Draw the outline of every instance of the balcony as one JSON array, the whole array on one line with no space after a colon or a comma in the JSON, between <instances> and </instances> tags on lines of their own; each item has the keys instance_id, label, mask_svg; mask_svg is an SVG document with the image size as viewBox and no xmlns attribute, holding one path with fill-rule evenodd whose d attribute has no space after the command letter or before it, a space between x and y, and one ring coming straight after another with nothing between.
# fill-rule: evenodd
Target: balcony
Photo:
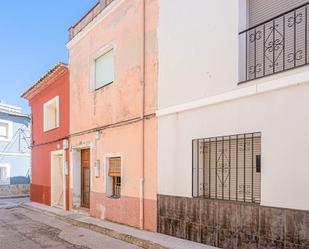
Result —
<instances>
[{"instance_id":1,"label":"balcony","mask_svg":"<svg viewBox=\"0 0 309 249\"><path fill-rule=\"evenodd\" d=\"M239 33L240 47L239 61L240 65L239 75L241 83L293 69L309 64L308 63L308 8L309 4L307 3L298 7L273 18Z\"/></svg>"},{"instance_id":2,"label":"balcony","mask_svg":"<svg viewBox=\"0 0 309 249\"><path fill-rule=\"evenodd\" d=\"M100 0L74 25L69 28L69 41L71 40L80 32L91 22L110 4L115 0Z\"/></svg>"}]
</instances>

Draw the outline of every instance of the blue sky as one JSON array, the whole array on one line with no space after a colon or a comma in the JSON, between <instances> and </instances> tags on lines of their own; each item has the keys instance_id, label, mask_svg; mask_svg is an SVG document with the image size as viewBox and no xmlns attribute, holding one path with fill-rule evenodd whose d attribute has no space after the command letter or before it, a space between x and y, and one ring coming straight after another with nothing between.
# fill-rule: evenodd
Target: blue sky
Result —
<instances>
[{"instance_id":1,"label":"blue sky","mask_svg":"<svg viewBox=\"0 0 309 249\"><path fill-rule=\"evenodd\" d=\"M29 1L19 0L15 1L9 0L0 0L0 22L1 26L0 35L0 99L7 104L20 106L26 111L28 111L28 105L26 101L20 98L20 94L56 63L60 61L68 62L68 52L65 46L68 39L68 28L82 17L98 0L27 0Z\"/></svg>"}]
</instances>

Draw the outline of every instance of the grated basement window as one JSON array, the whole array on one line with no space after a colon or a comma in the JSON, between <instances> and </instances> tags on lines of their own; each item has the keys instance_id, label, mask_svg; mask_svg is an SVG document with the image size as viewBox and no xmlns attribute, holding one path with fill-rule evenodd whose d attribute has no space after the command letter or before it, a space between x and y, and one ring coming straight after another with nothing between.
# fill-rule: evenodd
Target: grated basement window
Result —
<instances>
[{"instance_id":1,"label":"grated basement window","mask_svg":"<svg viewBox=\"0 0 309 249\"><path fill-rule=\"evenodd\" d=\"M238 201L256 203L260 203L261 168L261 133L251 133L249 134L244 134L227 136L193 140L193 145L192 149L193 155L193 197L197 197L211 199Z\"/></svg>"}]
</instances>

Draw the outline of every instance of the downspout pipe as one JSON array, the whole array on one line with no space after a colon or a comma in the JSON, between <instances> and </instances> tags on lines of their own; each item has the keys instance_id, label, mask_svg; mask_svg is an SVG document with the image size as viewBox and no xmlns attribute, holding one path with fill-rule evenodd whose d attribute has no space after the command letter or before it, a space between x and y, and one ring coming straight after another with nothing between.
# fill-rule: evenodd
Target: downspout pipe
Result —
<instances>
[{"instance_id":1,"label":"downspout pipe","mask_svg":"<svg viewBox=\"0 0 309 249\"><path fill-rule=\"evenodd\" d=\"M141 0L142 2L142 14L141 31L142 35L141 48L141 83L140 81L141 87L141 123L142 121L141 128L141 147L142 151L141 155L142 169L140 183L140 229L144 229L145 212L144 207L145 197L144 197L145 165L145 123L144 119L145 115L145 62L146 58L145 43L145 27L146 23L145 14L146 9L145 4L145 0Z\"/></svg>"}]
</instances>

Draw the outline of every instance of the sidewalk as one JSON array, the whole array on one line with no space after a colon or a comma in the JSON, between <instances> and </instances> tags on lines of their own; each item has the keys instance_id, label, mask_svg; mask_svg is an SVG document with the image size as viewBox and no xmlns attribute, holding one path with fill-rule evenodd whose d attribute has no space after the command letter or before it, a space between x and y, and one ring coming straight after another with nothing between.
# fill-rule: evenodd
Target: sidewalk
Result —
<instances>
[{"instance_id":1,"label":"sidewalk","mask_svg":"<svg viewBox=\"0 0 309 249\"><path fill-rule=\"evenodd\" d=\"M157 233L145 231L123 225L118 224L103 220L90 217L86 215L54 208L40 204L32 202L22 204L22 207L30 209L41 212L45 214L55 216L59 219L67 222L79 227L87 228L116 239L122 240L138 246L143 248L158 249L216 249L213 247L209 246L185 240L180 239L165 235Z\"/></svg>"}]
</instances>

